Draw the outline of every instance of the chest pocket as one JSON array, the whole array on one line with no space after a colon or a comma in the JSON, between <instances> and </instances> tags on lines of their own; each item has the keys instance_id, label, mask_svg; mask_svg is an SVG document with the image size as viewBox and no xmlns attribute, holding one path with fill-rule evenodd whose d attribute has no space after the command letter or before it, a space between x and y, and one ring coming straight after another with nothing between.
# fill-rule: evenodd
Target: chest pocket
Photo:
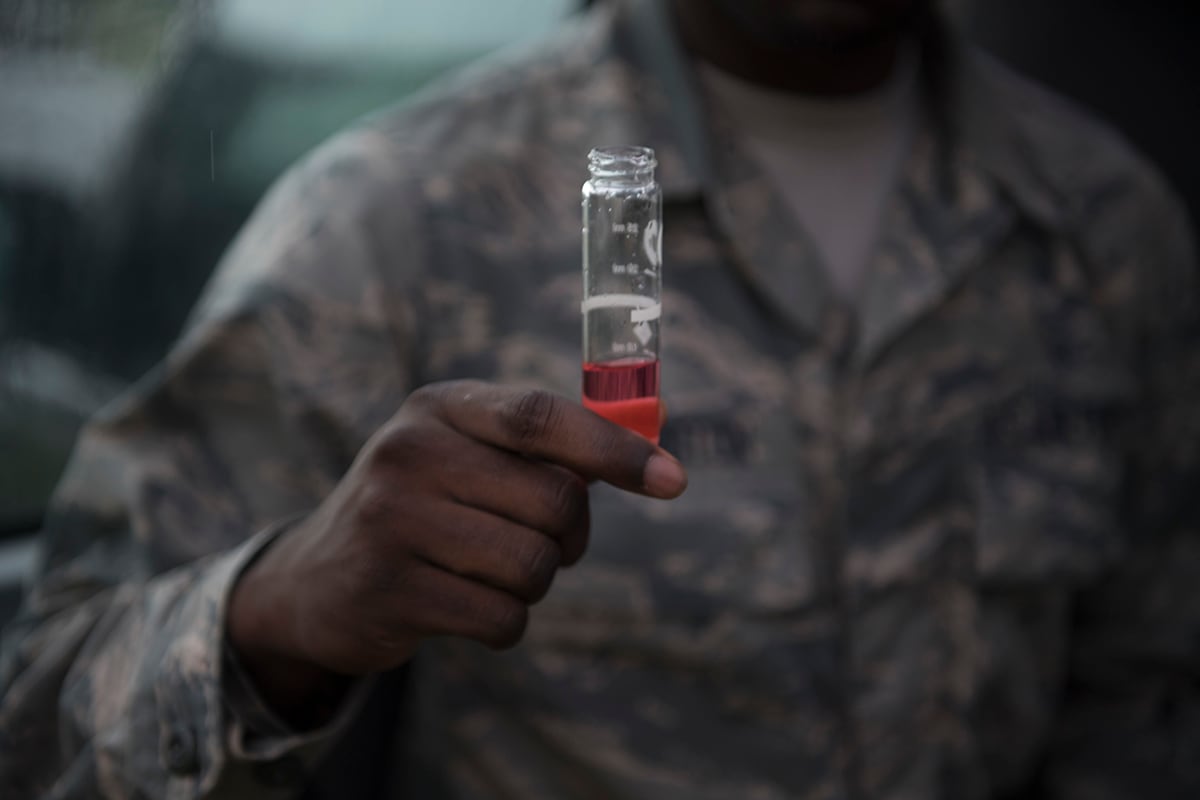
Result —
<instances>
[{"instance_id":1,"label":"chest pocket","mask_svg":"<svg viewBox=\"0 0 1200 800\"><path fill-rule=\"evenodd\" d=\"M1121 546L1122 453L1125 424L1133 404L1132 381L1120 365L1104 361L1066 375L1035 375L1004 358L991 363L982 358L971 366L926 382L889 383L873 389L875 420L863 430L874 434L855 456L848 507L851 535L848 570L854 582L877 589L954 574L985 585L1085 579L1110 564Z\"/></svg>"},{"instance_id":2,"label":"chest pocket","mask_svg":"<svg viewBox=\"0 0 1200 800\"><path fill-rule=\"evenodd\" d=\"M1061 384L1029 386L989 411L976 427L969 452L976 505L976 566L984 580L1002 584L1051 579L1082 580L1108 566L1120 551L1123 532L1120 524L1123 471L1121 450L1131 403L1131 385L1116 368L1107 368L1086 388Z\"/></svg>"}]
</instances>

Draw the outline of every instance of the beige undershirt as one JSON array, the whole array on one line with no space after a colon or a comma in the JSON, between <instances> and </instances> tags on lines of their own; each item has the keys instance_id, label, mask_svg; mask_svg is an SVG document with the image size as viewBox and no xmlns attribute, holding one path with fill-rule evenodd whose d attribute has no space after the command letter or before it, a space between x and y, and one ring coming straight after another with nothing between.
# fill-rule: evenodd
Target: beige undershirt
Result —
<instances>
[{"instance_id":1,"label":"beige undershirt","mask_svg":"<svg viewBox=\"0 0 1200 800\"><path fill-rule=\"evenodd\" d=\"M734 124L742 141L770 178L821 256L831 284L840 295L853 302L857 299L869 257L878 236L883 210L910 148L919 115L915 53L905 53L887 82L868 93L849 98L819 99L771 90L746 82L703 63L698 68L704 90Z\"/></svg>"}]
</instances>

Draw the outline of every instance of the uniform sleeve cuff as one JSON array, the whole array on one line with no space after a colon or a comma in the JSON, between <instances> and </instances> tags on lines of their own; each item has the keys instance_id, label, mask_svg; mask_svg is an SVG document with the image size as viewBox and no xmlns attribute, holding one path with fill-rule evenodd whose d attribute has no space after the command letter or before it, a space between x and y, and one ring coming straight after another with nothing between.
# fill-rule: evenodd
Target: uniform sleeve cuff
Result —
<instances>
[{"instance_id":1,"label":"uniform sleeve cuff","mask_svg":"<svg viewBox=\"0 0 1200 800\"><path fill-rule=\"evenodd\" d=\"M225 635L221 644L221 683L226 722L225 727L226 751L233 760L251 762L273 762L286 756L310 763L323 753L326 745L336 739L358 712L369 689L369 679L354 681L332 701L327 713L320 715L330 721L314 729L296 730L269 707ZM228 586L227 592L257 557L294 523L294 519L281 523L263 532L251 542Z\"/></svg>"},{"instance_id":2,"label":"uniform sleeve cuff","mask_svg":"<svg viewBox=\"0 0 1200 800\"><path fill-rule=\"evenodd\" d=\"M157 718L144 720L144 735L157 739L158 760L166 770L171 783L180 793L210 789L219 780L228 756L225 733L228 717L224 709L222 674L224 670L225 615L231 588L245 567L289 526L291 519L262 530L232 550L185 567L159 578L158 594L161 618L159 624L166 635L162 636L163 650L146 652L146 662L156 664L152 703L158 710Z\"/></svg>"},{"instance_id":3,"label":"uniform sleeve cuff","mask_svg":"<svg viewBox=\"0 0 1200 800\"><path fill-rule=\"evenodd\" d=\"M263 699L231 646L226 640L223 655L223 696L228 717L227 732L227 749L232 758L245 761L274 761L286 755L299 756L302 761L310 762L323 753L325 745L336 739L356 716L369 689L370 679L360 679L351 684L340 698L327 723L312 730L297 731L275 713Z\"/></svg>"}]
</instances>

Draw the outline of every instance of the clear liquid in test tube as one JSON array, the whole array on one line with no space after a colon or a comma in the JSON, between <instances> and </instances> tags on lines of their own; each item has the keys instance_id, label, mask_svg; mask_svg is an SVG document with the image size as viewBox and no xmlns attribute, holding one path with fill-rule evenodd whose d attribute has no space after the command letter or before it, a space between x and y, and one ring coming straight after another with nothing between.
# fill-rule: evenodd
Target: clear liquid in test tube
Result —
<instances>
[{"instance_id":1,"label":"clear liquid in test tube","mask_svg":"<svg viewBox=\"0 0 1200 800\"><path fill-rule=\"evenodd\" d=\"M653 173L657 164L652 148L624 146L594 149L589 155L589 179L583 186L583 405L600 415L658 443L660 430L660 360L662 241L661 191Z\"/></svg>"}]
</instances>

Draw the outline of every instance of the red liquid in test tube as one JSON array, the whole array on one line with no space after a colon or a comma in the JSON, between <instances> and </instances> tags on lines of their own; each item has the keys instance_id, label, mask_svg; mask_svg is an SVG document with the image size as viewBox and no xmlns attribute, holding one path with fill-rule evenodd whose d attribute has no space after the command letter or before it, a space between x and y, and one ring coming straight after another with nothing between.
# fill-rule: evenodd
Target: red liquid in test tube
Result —
<instances>
[{"instance_id":1,"label":"red liquid in test tube","mask_svg":"<svg viewBox=\"0 0 1200 800\"><path fill-rule=\"evenodd\" d=\"M584 363L582 403L585 407L613 422L635 431L657 444L660 435L659 361L655 359L624 359L602 363Z\"/></svg>"}]
</instances>

